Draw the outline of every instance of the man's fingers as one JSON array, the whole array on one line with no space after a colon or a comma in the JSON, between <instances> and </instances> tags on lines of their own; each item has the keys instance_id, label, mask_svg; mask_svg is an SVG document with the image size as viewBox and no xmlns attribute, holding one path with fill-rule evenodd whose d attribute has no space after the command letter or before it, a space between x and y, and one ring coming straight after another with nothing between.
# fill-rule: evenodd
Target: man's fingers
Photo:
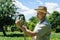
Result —
<instances>
[{"instance_id":1,"label":"man's fingers","mask_svg":"<svg viewBox=\"0 0 60 40\"><path fill-rule=\"evenodd\" d=\"M15 23L19 23L20 21L21 20L16 20Z\"/></svg>"},{"instance_id":2,"label":"man's fingers","mask_svg":"<svg viewBox=\"0 0 60 40\"><path fill-rule=\"evenodd\" d=\"M18 27L20 27L20 20L16 20L15 22Z\"/></svg>"}]
</instances>

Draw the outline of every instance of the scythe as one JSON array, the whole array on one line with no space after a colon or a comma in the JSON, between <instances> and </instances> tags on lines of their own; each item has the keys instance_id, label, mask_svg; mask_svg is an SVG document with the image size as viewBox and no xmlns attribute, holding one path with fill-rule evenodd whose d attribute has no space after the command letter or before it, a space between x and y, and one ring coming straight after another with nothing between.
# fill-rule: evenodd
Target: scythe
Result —
<instances>
[{"instance_id":1,"label":"scythe","mask_svg":"<svg viewBox=\"0 0 60 40\"><path fill-rule=\"evenodd\" d=\"M17 16L20 21L20 25L22 28L22 25L25 25L25 16L22 14L21 14L17 15ZM26 34L24 32L24 40L26 40Z\"/></svg>"}]
</instances>

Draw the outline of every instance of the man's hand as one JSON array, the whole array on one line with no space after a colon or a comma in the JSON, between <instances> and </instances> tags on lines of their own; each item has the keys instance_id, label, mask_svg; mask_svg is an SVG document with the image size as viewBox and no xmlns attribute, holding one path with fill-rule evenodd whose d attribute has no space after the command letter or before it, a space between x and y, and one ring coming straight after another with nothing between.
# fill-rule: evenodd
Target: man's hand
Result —
<instances>
[{"instance_id":1,"label":"man's hand","mask_svg":"<svg viewBox=\"0 0 60 40\"><path fill-rule=\"evenodd\" d=\"M20 20L16 20L15 22L18 27L20 28L21 24L20 26Z\"/></svg>"},{"instance_id":2,"label":"man's hand","mask_svg":"<svg viewBox=\"0 0 60 40\"><path fill-rule=\"evenodd\" d=\"M21 26L22 31L26 32L27 28L27 27L23 25L22 28Z\"/></svg>"},{"instance_id":3,"label":"man's hand","mask_svg":"<svg viewBox=\"0 0 60 40\"><path fill-rule=\"evenodd\" d=\"M22 25L22 27L19 26L21 26L20 21L21 20L16 20L15 22L18 27L19 28L23 31L26 31L27 27L26 29L26 26Z\"/></svg>"}]
</instances>

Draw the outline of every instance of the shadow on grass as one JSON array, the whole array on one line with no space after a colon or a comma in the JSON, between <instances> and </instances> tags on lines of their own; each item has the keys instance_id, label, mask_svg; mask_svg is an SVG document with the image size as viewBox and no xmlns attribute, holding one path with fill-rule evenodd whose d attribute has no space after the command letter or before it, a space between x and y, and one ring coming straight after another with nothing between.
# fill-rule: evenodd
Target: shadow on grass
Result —
<instances>
[{"instance_id":1,"label":"shadow on grass","mask_svg":"<svg viewBox=\"0 0 60 40\"><path fill-rule=\"evenodd\" d=\"M8 35L5 36L6 37L24 37L24 34L10 34ZM0 35L2 37L4 37L3 35Z\"/></svg>"}]
</instances>

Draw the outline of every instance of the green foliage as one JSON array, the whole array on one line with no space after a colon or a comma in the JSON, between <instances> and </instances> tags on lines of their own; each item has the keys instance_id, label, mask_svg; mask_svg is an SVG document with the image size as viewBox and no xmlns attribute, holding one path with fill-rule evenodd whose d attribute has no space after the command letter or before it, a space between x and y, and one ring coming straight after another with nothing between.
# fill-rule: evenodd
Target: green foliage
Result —
<instances>
[{"instance_id":1,"label":"green foliage","mask_svg":"<svg viewBox=\"0 0 60 40\"><path fill-rule=\"evenodd\" d=\"M12 3L12 0L0 0L0 25L6 26L4 25L10 25L14 23L14 20L12 18L15 13L16 9L15 5Z\"/></svg>"},{"instance_id":2,"label":"green foliage","mask_svg":"<svg viewBox=\"0 0 60 40\"><path fill-rule=\"evenodd\" d=\"M31 17L29 20L29 21L34 23L35 24L39 21L37 17Z\"/></svg>"},{"instance_id":3,"label":"green foliage","mask_svg":"<svg viewBox=\"0 0 60 40\"><path fill-rule=\"evenodd\" d=\"M27 24L27 28L32 31L33 31L33 30L35 26L36 25L32 22L28 22Z\"/></svg>"},{"instance_id":4,"label":"green foliage","mask_svg":"<svg viewBox=\"0 0 60 40\"><path fill-rule=\"evenodd\" d=\"M27 22L27 27L29 30L33 30L39 20L38 21L37 17L31 17L29 20L28 24Z\"/></svg>"},{"instance_id":5,"label":"green foliage","mask_svg":"<svg viewBox=\"0 0 60 40\"><path fill-rule=\"evenodd\" d=\"M48 18L48 19L50 22L52 26L52 29L56 29L59 24L60 26L60 13L56 11L54 11Z\"/></svg>"}]
</instances>

